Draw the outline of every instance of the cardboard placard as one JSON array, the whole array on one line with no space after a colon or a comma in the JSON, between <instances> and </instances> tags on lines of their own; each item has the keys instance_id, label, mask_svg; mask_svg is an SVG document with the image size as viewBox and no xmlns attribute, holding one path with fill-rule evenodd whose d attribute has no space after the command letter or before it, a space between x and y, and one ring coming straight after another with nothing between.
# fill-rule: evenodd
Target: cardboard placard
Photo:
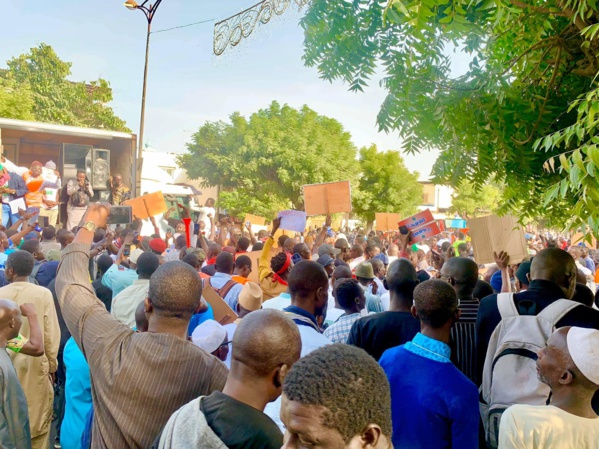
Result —
<instances>
[{"instance_id":1,"label":"cardboard placard","mask_svg":"<svg viewBox=\"0 0 599 449\"><path fill-rule=\"evenodd\" d=\"M252 270L248 277L248 282L253 282L259 285L260 284L259 275L259 259L263 251L259 250L260 251L254 251L242 254L249 257L251 261L252 265ZM270 252L269 261L270 263L270 259L281 251L278 249L273 247Z\"/></svg>"},{"instance_id":2,"label":"cardboard placard","mask_svg":"<svg viewBox=\"0 0 599 449\"><path fill-rule=\"evenodd\" d=\"M123 202L123 205L130 206L132 207L132 215L137 218L143 219L162 214L168 211L168 207L161 191L156 192L140 196Z\"/></svg>"},{"instance_id":3,"label":"cardboard placard","mask_svg":"<svg viewBox=\"0 0 599 449\"><path fill-rule=\"evenodd\" d=\"M304 232L306 228L306 219L307 221L306 213L303 211L289 210L279 212L278 218L281 218L280 229L298 232Z\"/></svg>"},{"instance_id":4,"label":"cardboard placard","mask_svg":"<svg viewBox=\"0 0 599 449\"><path fill-rule=\"evenodd\" d=\"M260 226L264 226L266 221L266 219L262 217L253 215L251 214L246 214L243 225L246 226L248 221L252 225Z\"/></svg>"},{"instance_id":5,"label":"cardboard placard","mask_svg":"<svg viewBox=\"0 0 599 449\"><path fill-rule=\"evenodd\" d=\"M493 252L505 251L508 253L510 264L516 264L521 262L529 256L525 236L524 229L518 223L516 218L512 216L507 216L501 217L494 215L490 215L485 217L468 219L468 223L474 252L475 260L478 264L485 264L495 262Z\"/></svg>"},{"instance_id":6,"label":"cardboard placard","mask_svg":"<svg viewBox=\"0 0 599 449\"><path fill-rule=\"evenodd\" d=\"M597 248L597 241L594 236L591 235L591 240L590 244L586 239L585 241L585 236L582 232L578 232L573 235L571 239L571 243L573 246L584 245L593 249Z\"/></svg>"},{"instance_id":7,"label":"cardboard placard","mask_svg":"<svg viewBox=\"0 0 599 449\"><path fill-rule=\"evenodd\" d=\"M405 226L409 230L413 230L419 227L430 223L434 221L433 215L429 209L423 211L398 222L397 227Z\"/></svg>"},{"instance_id":8,"label":"cardboard placard","mask_svg":"<svg viewBox=\"0 0 599 449\"><path fill-rule=\"evenodd\" d=\"M384 231L397 230L398 228L398 223L401 219L400 214L396 213L375 213L376 229L380 231Z\"/></svg>"},{"instance_id":9,"label":"cardboard placard","mask_svg":"<svg viewBox=\"0 0 599 449\"><path fill-rule=\"evenodd\" d=\"M209 303L213 310L214 320L218 322L222 325L233 323L238 317L236 313L230 307L216 292L210 285L205 284L202 291L203 298Z\"/></svg>"},{"instance_id":10,"label":"cardboard placard","mask_svg":"<svg viewBox=\"0 0 599 449\"><path fill-rule=\"evenodd\" d=\"M343 181L339 182L307 185L303 185L304 203L305 211L308 216L317 215L322 215L345 212L351 212L351 190L349 181Z\"/></svg>"}]
</instances>

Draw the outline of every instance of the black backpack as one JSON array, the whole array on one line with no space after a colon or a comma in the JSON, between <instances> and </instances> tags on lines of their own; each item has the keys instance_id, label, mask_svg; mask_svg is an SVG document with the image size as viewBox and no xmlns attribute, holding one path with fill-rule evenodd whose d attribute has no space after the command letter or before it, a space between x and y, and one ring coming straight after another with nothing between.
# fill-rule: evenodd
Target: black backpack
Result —
<instances>
[{"instance_id":1,"label":"black backpack","mask_svg":"<svg viewBox=\"0 0 599 449\"><path fill-rule=\"evenodd\" d=\"M71 205L74 207L87 207L89 203L89 196L82 190L77 190L71 197Z\"/></svg>"}]
</instances>

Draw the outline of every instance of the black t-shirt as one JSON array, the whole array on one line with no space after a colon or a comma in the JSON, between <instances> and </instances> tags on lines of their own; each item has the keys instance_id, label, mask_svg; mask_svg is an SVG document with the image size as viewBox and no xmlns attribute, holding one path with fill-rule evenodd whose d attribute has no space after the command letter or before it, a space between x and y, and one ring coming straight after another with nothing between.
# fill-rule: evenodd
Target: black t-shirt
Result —
<instances>
[{"instance_id":1,"label":"black t-shirt","mask_svg":"<svg viewBox=\"0 0 599 449\"><path fill-rule=\"evenodd\" d=\"M248 405L238 401L217 390L200 401L200 407L210 427L229 449L280 449L283 444L283 435L275 423L264 413Z\"/></svg>"},{"instance_id":2,"label":"black t-shirt","mask_svg":"<svg viewBox=\"0 0 599 449\"><path fill-rule=\"evenodd\" d=\"M353 325L346 343L362 348L369 354L378 361L385 350L405 343L412 340L416 334L420 331L420 323L408 312L385 311L381 313L370 315L359 319Z\"/></svg>"}]
</instances>

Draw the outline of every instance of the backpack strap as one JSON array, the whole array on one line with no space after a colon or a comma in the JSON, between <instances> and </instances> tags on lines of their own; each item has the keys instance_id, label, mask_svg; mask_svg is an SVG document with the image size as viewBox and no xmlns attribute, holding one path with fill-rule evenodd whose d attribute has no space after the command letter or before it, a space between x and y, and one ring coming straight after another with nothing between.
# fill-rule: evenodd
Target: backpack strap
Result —
<instances>
[{"instance_id":1,"label":"backpack strap","mask_svg":"<svg viewBox=\"0 0 599 449\"><path fill-rule=\"evenodd\" d=\"M514 293L499 293L497 296L497 306L501 316L502 320L509 317L519 316L518 310L514 302Z\"/></svg>"},{"instance_id":2,"label":"backpack strap","mask_svg":"<svg viewBox=\"0 0 599 449\"><path fill-rule=\"evenodd\" d=\"M554 326L568 313L576 307L580 306L581 304L572 300L564 299L559 299L543 309L537 316L549 322Z\"/></svg>"},{"instance_id":3,"label":"backpack strap","mask_svg":"<svg viewBox=\"0 0 599 449\"><path fill-rule=\"evenodd\" d=\"M226 283L222 288L217 290L215 289L220 296L224 299L230 291L237 283L237 282L231 279L231 280Z\"/></svg>"}]
</instances>

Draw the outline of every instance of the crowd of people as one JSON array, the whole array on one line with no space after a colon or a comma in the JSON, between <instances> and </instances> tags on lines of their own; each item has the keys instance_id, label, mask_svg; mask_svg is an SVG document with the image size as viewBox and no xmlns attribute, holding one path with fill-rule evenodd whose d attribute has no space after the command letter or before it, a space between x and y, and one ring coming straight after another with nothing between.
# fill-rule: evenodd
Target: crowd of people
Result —
<instances>
[{"instance_id":1,"label":"crowd of people","mask_svg":"<svg viewBox=\"0 0 599 449\"><path fill-rule=\"evenodd\" d=\"M2 410L0 414L0 447L13 448L239 448L503 448L599 448L599 312L596 298L594 249L540 235L528 235L531 257L514 265L501 250L490 267L476 264L468 235L456 230L413 245L410 233L332 229L330 216L321 228L299 234L281 235L277 218L269 229L253 232L251 224L218 218L211 198L190 228L165 214L171 226L163 235L154 217L147 223L137 220L125 227L107 225L111 205L89 202L85 205L69 204L69 228L43 227L31 222L37 210L22 210L5 220L0 235L0 322ZM17 175L4 167L6 179L4 197L36 177L33 165L28 176ZM209 288L236 314L219 320L215 306L202 295ZM90 188L84 176L70 183L73 196ZM116 179L114 199L118 205L126 193L122 182ZM181 217L192 214L181 205Z\"/></svg>"}]
</instances>

